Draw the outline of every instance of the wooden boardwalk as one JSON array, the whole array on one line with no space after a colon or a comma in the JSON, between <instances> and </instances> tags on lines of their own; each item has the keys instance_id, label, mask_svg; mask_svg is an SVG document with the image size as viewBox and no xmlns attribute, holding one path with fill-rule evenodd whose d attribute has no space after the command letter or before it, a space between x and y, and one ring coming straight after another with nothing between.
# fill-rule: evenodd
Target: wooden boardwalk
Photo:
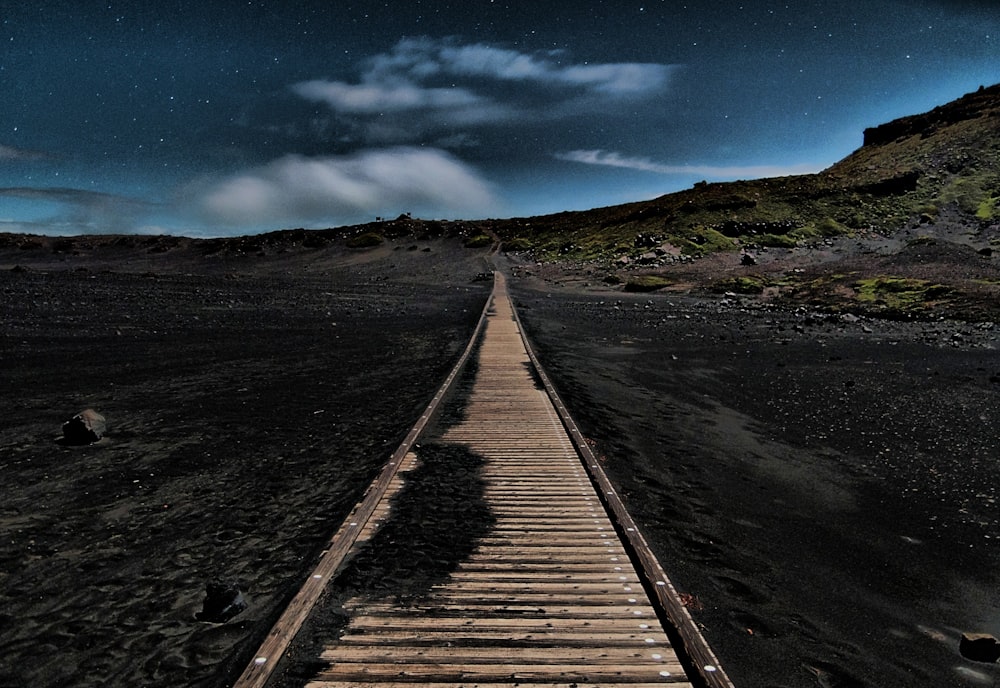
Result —
<instances>
[{"instance_id":1,"label":"wooden boardwalk","mask_svg":"<svg viewBox=\"0 0 1000 688\"><path fill-rule=\"evenodd\" d=\"M409 688L417 684L445 688L522 685L555 686L732 686L705 645L690 653L686 668L664 630L661 597L677 597L662 572L641 572L632 564L634 544L619 537L619 530L637 532L632 522L615 524L606 505L611 489L604 490L581 454L556 405L538 381L502 279L498 280L478 354L478 370L460 422L448 428L435 441L460 445L483 459L484 499L496 522L449 578L420 599L401 605L363 599L352 600L345 606L351 618L341 638L331 638L320 659L327 664L307 685L311 688ZM390 501L417 460L409 451L372 513L355 539L367 540L390 511ZM688 629L675 636L705 644L683 609Z\"/></svg>"}]
</instances>

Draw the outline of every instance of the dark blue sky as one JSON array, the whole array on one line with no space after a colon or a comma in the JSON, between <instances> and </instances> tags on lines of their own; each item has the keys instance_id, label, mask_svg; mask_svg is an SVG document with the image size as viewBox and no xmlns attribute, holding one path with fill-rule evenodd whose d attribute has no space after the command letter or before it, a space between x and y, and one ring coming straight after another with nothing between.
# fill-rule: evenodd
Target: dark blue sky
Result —
<instances>
[{"instance_id":1,"label":"dark blue sky","mask_svg":"<svg viewBox=\"0 0 1000 688\"><path fill-rule=\"evenodd\" d=\"M373 2L60 2L0 3L0 230L39 233L144 232L220 235L292 227L327 227L409 212L428 218L505 217L601 206L654 197L705 180L722 180L818 171L860 147L863 128L933 107L1000 80L1000 6L995 2L924 0L767 2L557 1Z\"/></svg>"}]
</instances>

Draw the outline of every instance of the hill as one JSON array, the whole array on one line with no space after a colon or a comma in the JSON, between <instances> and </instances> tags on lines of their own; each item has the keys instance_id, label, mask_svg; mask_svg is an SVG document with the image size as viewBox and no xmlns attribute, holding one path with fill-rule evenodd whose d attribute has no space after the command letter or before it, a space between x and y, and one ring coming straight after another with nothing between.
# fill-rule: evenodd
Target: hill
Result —
<instances>
[{"instance_id":1,"label":"hill","mask_svg":"<svg viewBox=\"0 0 1000 688\"><path fill-rule=\"evenodd\" d=\"M602 280L639 290L646 287L745 292L835 309L902 317L945 315L983 320L995 320L1000 270L994 254L1000 243L1000 91L1000 85L979 90L929 112L896 120L864 131L864 146L819 174L726 183L699 183L693 188L649 201L607 208L498 223L495 228L509 249L524 250L536 261L560 260L563 276Z\"/></svg>"},{"instance_id":2,"label":"hill","mask_svg":"<svg viewBox=\"0 0 1000 688\"><path fill-rule=\"evenodd\" d=\"M1000 85L985 88L925 114L904 118L866 130L864 147L819 174L713 184L699 183L694 188L648 201L601 209L510 221L499 226L508 241L540 251L585 258L601 257L620 251L628 254L659 239L671 241L687 255L699 255L716 250L750 246L790 247L793 243L825 236L867 231L891 234L916 221L932 225L946 208L958 211L958 217L948 216L948 222L965 221L974 229L997 219L997 202L1000 195Z\"/></svg>"},{"instance_id":3,"label":"hill","mask_svg":"<svg viewBox=\"0 0 1000 688\"><path fill-rule=\"evenodd\" d=\"M479 250L498 242L519 274L573 287L755 294L770 302L905 318L942 316L985 321L1000 320L1000 263L993 253L1000 248L1000 84L977 91L927 112L866 129L863 147L819 174L723 183L698 183L692 188L644 202L536 217L462 222L423 221L403 215L394 220L327 230L285 230L252 236L202 240L175 237L99 236L56 238L0 234L0 266L83 259L124 261L147 270L169 269L177 260L188 269L216 265L225 270L232 259L268 258L257 268L283 270L299 263L310 268L323 261L332 265L386 256L385 249L415 249L421 241L451 240L447 245Z\"/></svg>"}]
</instances>

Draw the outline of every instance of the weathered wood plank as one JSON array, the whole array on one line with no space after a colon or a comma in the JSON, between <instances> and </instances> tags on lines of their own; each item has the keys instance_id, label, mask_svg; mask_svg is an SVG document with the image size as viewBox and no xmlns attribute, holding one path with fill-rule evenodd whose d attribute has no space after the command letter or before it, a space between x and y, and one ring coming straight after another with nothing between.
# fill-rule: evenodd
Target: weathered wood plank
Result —
<instances>
[{"instance_id":1,"label":"weathered wood plank","mask_svg":"<svg viewBox=\"0 0 1000 688\"><path fill-rule=\"evenodd\" d=\"M631 612L637 607L633 605L609 605L598 606L562 605L535 605L480 603L473 601L463 601L462 603L424 604L403 608L374 604L347 607L360 613L386 615L397 612L407 616L415 614L426 616L442 616L461 615L470 619L480 618L542 619L556 618L573 619L581 623L589 619L600 619L624 616L631 618ZM651 627L650 619L640 619L638 625L640 629Z\"/></svg>"},{"instance_id":2,"label":"weathered wood plank","mask_svg":"<svg viewBox=\"0 0 1000 688\"><path fill-rule=\"evenodd\" d=\"M591 634L561 634L523 633L496 631L486 631L474 634L446 633L422 633L398 631L389 633L351 635L341 636L336 647L351 645L369 646L376 645L437 646L443 644L473 646L480 646L486 643L530 647L591 647L595 645L606 646L635 647L644 644L653 647L669 649L671 645L654 637L645 637L640 634L635 635L606 633L596 637Z\"/></svg>"},{"instance_id":3,"label":"weathered wood plank","mask_svg":"<svg viewBox=\"0 0 1000 688\"><path fill-rule=\"evenodd\" d=\"M658 666L609 665L581 666L576 664L558 665L514 664L506 665L472 664L381 664L359 665L337 663L320 672L318 678L329 680L348 679L367 681L374 679L399 680L405 678L434 681L463 680L494 681L517 681L550 680L557 678L567 683L584 681L589 682L618 681L651 682L666 682L673 678L687 682L679 663L672 670Z\"/></svg>"},{"instance_id":4,"label":"weathered wood plank","mask_svg":"<svg viewBox=\"0 0 1000 688\"><path fill-rule=\"evenodd\" d=\"M420 688L525 688L525 683L499 682L478 683L474 681L436 682L420 681ZM662 688L663 682L651 683L625 683L603 682L599 685L585 682L576 682L576 688ZM354 682L318 680L307 683L306 688L359 688L359 684ZM366 688L414 688L414 682L366 682L362 685ZM531 682L531 688L567 688L567 684L563 682L536 682ZM677 682L668 684L673 688L692 688L690 683Z\"/></svg>"},{"instance_id":5,"label":"weathered wood plank","mask_svg":"<svg viewBox=\"0 0 1000 688\"><path fill-rule=\"evenodd\" d=\"M421 688L525 688L525 683L516 683L491 681L487 683L478 683L474 681L459 681L448 683L420 681ZM576 688L662 688L664 683L625 683L603 682L599 685L577 681ZM305 688L358 688L358 684L353 682L335 681L310 681ZM399 682L371 681L365 683L365 688L413 688L414 684L410 682ZM537 681L533 681L530 688L566 688L566 682L541 683ZM671 688L692 688L690 683L677 682L669 684Z\"/></svg>"},{"instance_id":6,"label":"weathered wood plank","mask_svg":"<svg viewBox=\"0 0 1000 688\"><path fill-rule=\"evenodd\" d=\"M638 664L678 666L670 654L663 654L661 649L610 647L595 646L591 647L550 647L546 648L530 647L499 647L495 646L471 647L442 646L436 647L371 647L367 646L328 649L321 654L320 660L343 663L347 662L382 663L495 663L499 661L508 663L571 664L599 663L604 664Z\"/></svg>"},{"instance_id":7,"label":"weathered wood plank","mask_svg":"<svg viewBox=\"0 0 1000 688\"><path fill-rule=\"evenodd\" d=\"M579 632L594 632L615 631L627 633L636 633L642 630L636 620L623 617L620 613L591 619L539 618L530 619L505 617L475 618L449 617L390 616L361 616L353 618L347 631L354 632L369 632L389 630L424 630L429 629L436 632L466 632L484 630L516 629L522 632L538 632L553 633L567 629Z\"/></svg>"}]
</instances>

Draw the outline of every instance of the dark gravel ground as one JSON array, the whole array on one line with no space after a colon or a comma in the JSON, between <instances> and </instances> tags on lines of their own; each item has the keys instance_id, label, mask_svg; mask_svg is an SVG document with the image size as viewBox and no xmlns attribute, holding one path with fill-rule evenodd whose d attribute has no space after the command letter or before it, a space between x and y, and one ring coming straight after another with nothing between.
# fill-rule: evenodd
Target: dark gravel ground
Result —
<instances>
[{"instance_id":1,"label":"dark gravel ground","mask_svg":"<svg viewBox=\"0 0 1000 688\"><path fill-rule=\"evenodd\" d=\"M521 314L546 366L581 426L605 457L606 466L679 589L697 597L693 614L738 686L992 686L1000 677L997 667L965 661L957 650L963 630L1000 634L1000 510L998 496L1000 359L997 350L1000 328L951 322L900 323L764 309L758 302L734 298L698 300L666 296L589 295L531 289L526 281L515 289Z\"/></svg>"},{"instance_id":2,"label":"dark gravel ground","mask_svg":"<svg viewBox=\"0 0 1000 688\"><path fill-rule=\"evenodd\" d=\"M272 255L199 255L182 247L154 253L118 243L99 250L80 240L77 255L18 249L0 257L0 385L4 423L0 446L0 686L223 686L238 674L341 520L429 400L477 320L489 285L471 281L484 267L481 254L416 240L367 252L291 249ZM962 630L1000 634L1000 508L996 505L1000 376L999 327L946 321L898 323L768 308L738 297L628 296L514 280L515 297L543 361L679 588L697 598L692 613L739 687L988 686L1000 681L997 666L966 662L956 650ZM461 525L488 521L475 502L479 477L474 460L429 442L382 540L351 564L336 595L417 594L448 569L474 536ZM224 625L197 622L207 580L237 580L251 607ZM109 434L96 445L74 448L57 445L60 423L88 405L107 415ZM339 624L335 603L320 623ZM420 499L430 489L442 497L435 503Z\"/></svg>"},{"instance_id":3,"label":"dark gravel ground","mask_svg":"<svg viewBox=\"0 0 1000 688\"><path fill-rule=\"evenodd\" d=\"M143 273L83 270L75 268L0 271L0 381L3 427L0 443L0 686L221 686L235 678L316 559L327 539L419 415L464 346L489 291L464 275L459 283L388 283L362 264L327 276L269 272L232 274ZM197 622L207 582L216 579L237 581L250 605L247 611L222 625ZM98 444L81 447L59 446L60 423L87 406L107 416L108 433Z\"/></svg>"}]
</instances>

